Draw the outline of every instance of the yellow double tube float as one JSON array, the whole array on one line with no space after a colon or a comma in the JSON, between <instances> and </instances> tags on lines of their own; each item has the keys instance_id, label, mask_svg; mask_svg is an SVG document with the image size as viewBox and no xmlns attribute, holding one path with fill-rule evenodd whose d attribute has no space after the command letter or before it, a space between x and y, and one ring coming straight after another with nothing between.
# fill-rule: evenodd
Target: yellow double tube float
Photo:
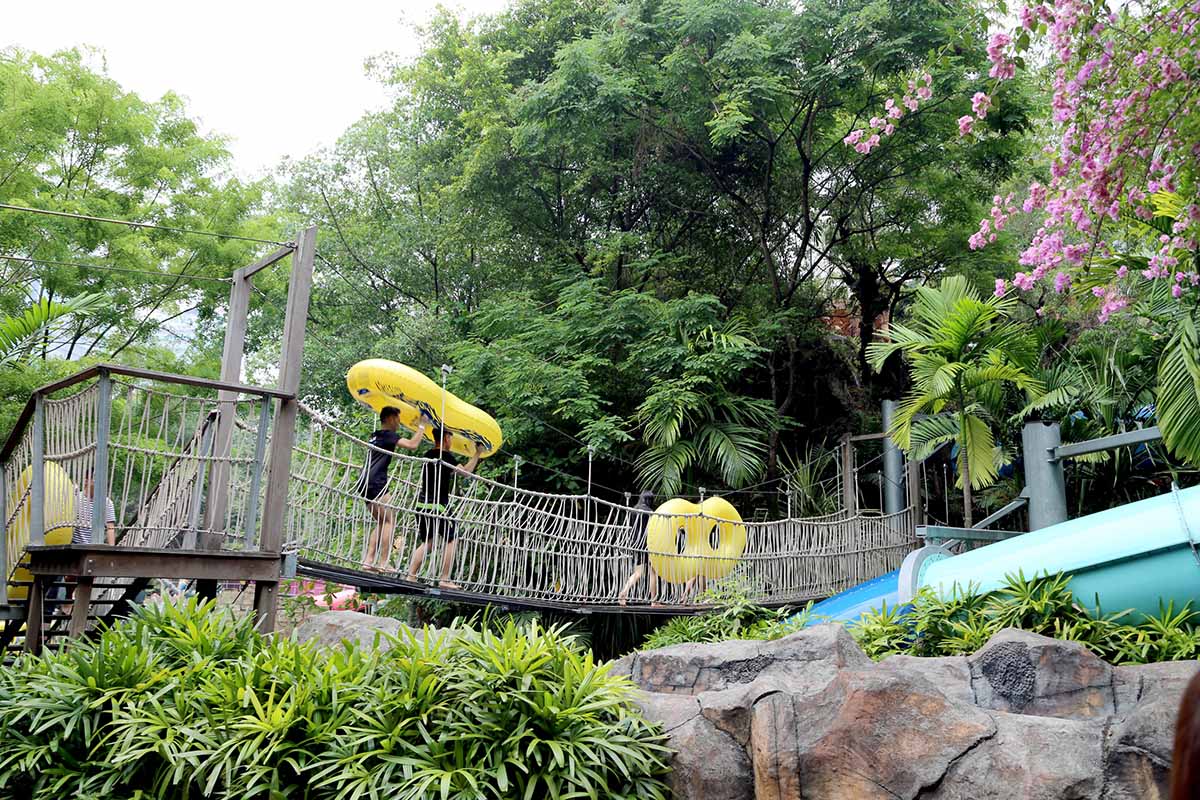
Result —
<instances>
[{"instance_id":1,"label":"yellow double tube float","mask_svg":"<svg viewBox=\"0 0 1200 800\"><path fill-rule=\"evenodd\" d=\"M712 497L698 504L679 498L671 499L659 506L651 517L647 526L647 547L650 563L660 578L670 583L684 583L694 578L720 579L730 574L743 554L747 543L747 531L737 510L727 501L719 497Z\"/></svg>"},{"instance_id":2,"label":"yellow double tube float","mask_svg":"<svg viewBox=\"0 0 1200 800\"><path fill-rule=\"evenodd\" d=\"M347 387L354 398L378 412L387 407L399 409L401 424L413 432L417 429L421 417L425 416L439 424L452 436L452 452L468 457L475 455L478 446L480 456L486 458L498 452L503 444L502 432L496 420L485 412L448 392L422 373L403 364L383 359L369 359L357 363L351 367L346 376ZM427 429L424 437L433 442L434 431Z\"/></svg>"},{"instance_id":3,"label":"yellow double tube float","mask_svg":"<svg viewBox=\"0 0 1200 800\"><path fill-rule=\"evenodd\" d=\"M28 598L28 585L33 576L26 568L27 560L21 557L31 540L32 509L31 490L33 467L29 466L22 471L4 499L5 518L13 520L7 531L7 551L10 563L16 562L8 578L10 582L8 593L10 599L23 600ZM65 470L56 463L46 462L43 469L44 479L43 515L46 545L70 544L76 515L76 488Z\"/></svg>"}]
</instances>

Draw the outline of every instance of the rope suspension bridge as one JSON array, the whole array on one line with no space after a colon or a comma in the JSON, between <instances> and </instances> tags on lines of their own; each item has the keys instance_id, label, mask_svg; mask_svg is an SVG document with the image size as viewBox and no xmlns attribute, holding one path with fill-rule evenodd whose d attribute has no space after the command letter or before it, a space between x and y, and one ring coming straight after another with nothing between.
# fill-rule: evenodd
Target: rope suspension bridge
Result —
<instances>
[{"instance_id":1,"label":"rope suspension bridge","mask_svg":"<svg viewBox=\"0 0 1200 800\"><path fill-rule=\"evenodd\" d=\"M357 485L373 446L301 402L297 393L316 233L311 227L290 243L233 275L221 381L106 365L94 366L34 392L0 453L0 491L5 529L0 552L8 580L0 584L0 645L17 641L36 652L53 633L77 635L125 611L155 578L195 580L200 595L215 595L218 581L255 582L255 609L265 630L273 624L279 582L298 575L357 587L370 592L420 594L468 602L591 613L624 611L678 613L703 607L695 582L660 576L656 586L644 579L623 599L622 587L638 567L667 559L692 575L733 575L758 603L784 605L821 598L893 570L916 545L917 505L913 491L894 513L859 510L849 492L841 510L821 517L743 521L746 544L729 570L716 570L713 561L731 559L679 549L650 550L645 532L651 511L585 494L556 494L456 471L447 504L433 510L421 502L421 480L429 459L392 452L387 488L378 500L395 535L381 566L369 563L370 535L377 522ZM289 256L293 260L277 389L238 384L253 274ZM457 532L449 585L426 576L406 578L407 560L431 517L438 528ZM441 565L445 540L434 535L426 557L427 574ZM73 507L87 503L95 508L88 531L79 532ZM116 544L107 544L104 508L112 501ZM716 528L722 520L699 517Z\"/></svg>"}]
</instances>

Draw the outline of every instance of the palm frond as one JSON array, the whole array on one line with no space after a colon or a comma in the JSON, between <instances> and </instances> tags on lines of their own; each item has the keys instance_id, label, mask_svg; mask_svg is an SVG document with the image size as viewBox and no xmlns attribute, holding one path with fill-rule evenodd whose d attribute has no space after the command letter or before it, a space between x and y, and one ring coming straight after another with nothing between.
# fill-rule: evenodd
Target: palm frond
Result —
<instances>
[{"instance_id":1,"label":"palm frond","mask_svg":"<svg viewBox=\"0 0 1200 800\"><path fill-rule=\"evenodd\" d=\"M57 323L71 315L89 313L99 307L104 300L103 294L96 293L81 295L65 301L52 301L42 300L31 305L22 312L0 319L0 367L11 367L17 365L27 353L30 346Z\"/></svg>"}]
</instances>

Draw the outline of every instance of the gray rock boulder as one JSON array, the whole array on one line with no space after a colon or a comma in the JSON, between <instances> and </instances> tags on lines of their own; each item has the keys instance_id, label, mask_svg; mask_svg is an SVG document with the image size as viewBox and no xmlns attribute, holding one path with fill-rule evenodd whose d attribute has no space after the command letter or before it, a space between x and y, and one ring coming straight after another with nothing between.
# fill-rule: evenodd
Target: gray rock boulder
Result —
<instances>
[{"instance_id":1,"label":"gray rock boulder","mask_svg":"<svg viewBox=\"0 0 1200 800\"><path fill-rule=\"evenodd\" d=\"M942 777L918 796L932 800L1091 800L1099 797L1103 782L1103 722L991 712L990 716L996 725L994 734L983 739L954 762Z\"/></svg>"},{"instance_id":2,"label":"gray rock boulder","mask_svg":"<svg viewBox=\"0 0 1200 800\"><path fill-rule=\"evenodd\" d=\"M644 691L639 705L648 717L663 722L675 750L674 800L753 798L757 800L1009 800L1123 800L1165 798L1178 702L1198 663L1112 667L1080 645L1014 630L1001 631L973 656L940 658L896 656L872 664L842 628L825 624L775 642L731 642L713 645L686 645L636 654L613 664L615 673L629 675Z\"/></svg>"},{"instance_id":3,"label":"gray rock boulder","mask_svg":"<svg viewBox=\"0 0 1200 800\"><path fill-rule=\"evenodd\" d=\"M1037 716L1049 716L1074 719L1100 719L1113 715L1115 707L1112 667L1080 644L1054 639L1015 629L1005 629L994 635L986 645L969 658L972 686L977 704L985 708Z\"/></svg>"},{"instance_id":4,"label":"gray rock boulder","mask_svg":"<svg viewBox=\"0 0 1200 800\"><path fill-rule=\"evenodd\" d=\"M987 712L970 704L951 702L934 684L916 674L871 669L842 672L825 694L794 701L789 710L783 696L772 696L770 710L756 707L752 752L757 786L764 785L762 797L816 800L849 800L853 798L912 798L940 782L952 763L996 733L996 724ZM774 788L782 778L796 788L787 792Z\"/></svg>"},{"instance_id":5,"label":"gray rock boulder","mask_svg":"<svg viewBox=\"0 0 1200 800\"><path fill-rule=\"evenodd\" d=\"M1106 743L1105 782L1107 786L1102 800L1129 800L1167 797L1170 766L1173 754L1174 728L1178 712L1181 691L1166 691L1161 695L1148 694L1130 711L1110 727Z\"/></svg>"},{"instance_id":6,"label":"gray rock boulder","mask_svg":"<svg viewBox=\"0 0 1200 800\"><path fill-rule=\"evenodd\" d=\"M669 745L676 751L672 761L671 794L675 800L752 800L755 796L750 762L745 750L729 735L717 729L702 716L698 714L670 732Z\"/></svg>"},{"instance_id":7,"label":"gray rock boulder","mask_svg":"<svg viewBox=\"0 0 1200 800\"><path fill-rule=\"evenodd\" d=\"M352 611L328 611L305 620L291 635L299 641L315 641L324 647L337 647L346 642L352 642L364 647L378 646L381 650L388 650L392 644L392 637L402 638L410 636L420 641L428 635L447 640L461 634L454 629L434 629L420 630L412 628L393 618L380 616L374 616Z\"/></svg>"},{"instance_id":8,"label":"gray rock boulder","mask_svg":"<svg viewBox=\"0 0 1200 800\"><path fill-rule=\"evenodd\" d=\"M839 669L866 667L871 663L842 625L829 624L812 627L775 641L731 641L714 644L685 644L635 654L629 664L630 676L640 688L652 692L693 694L727 689L734 686L752 683L761 677L787 679L794 682L829 680Z\"/></svg>"}]
</instances>

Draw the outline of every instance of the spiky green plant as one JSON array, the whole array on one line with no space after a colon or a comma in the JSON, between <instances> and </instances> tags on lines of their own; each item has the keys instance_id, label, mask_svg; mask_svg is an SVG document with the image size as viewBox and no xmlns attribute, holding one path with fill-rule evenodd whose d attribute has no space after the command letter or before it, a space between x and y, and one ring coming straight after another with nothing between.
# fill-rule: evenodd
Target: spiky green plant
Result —
<instances>
[{"instance_id":1,"label":"spiky green plant","mask_svg":"<svg viewBox=\"0 0 1200 800\"><path fill-rule=\"evenodd\" d=\"M972 491L992 484L1005 460L992 432L1007 387L1014 387L1034 397L1043 389L1031 372L1036 356L1035 342L1027 325L1010 319L1016 298L991 296L984 300L963 276L954 276L945 279L939 287L919 287L907 324L892 323L884 340L873 342L867 350L871 365L879 371L892 354L903 353L908 361L912 387L900 403L889 433L895 443L915 460L922 460L947 441L959 445L959 481L963 491L965 526L973 525Z\"/></svg>"},{"instance_id":2,"label":"spiky green plant","mask_svg":"<svg viewBox=\"0 0 1200 800\"><path fill-rule=\"evenodd\" d=\"M119 798L305 798L309 800L516 800L529 797L666 798L667 750L658 729L635 712L632 684L598 664L563 630L509 622L494 629L457 628L443 634L405 635L385 649L350 646L326 650L287 639L260 637L251 624L207 603L145 607L130 621L61 652L22 658L0 675L0 795L44 800L65 797L112 800Z\"/></svg>"}]
</instances>

